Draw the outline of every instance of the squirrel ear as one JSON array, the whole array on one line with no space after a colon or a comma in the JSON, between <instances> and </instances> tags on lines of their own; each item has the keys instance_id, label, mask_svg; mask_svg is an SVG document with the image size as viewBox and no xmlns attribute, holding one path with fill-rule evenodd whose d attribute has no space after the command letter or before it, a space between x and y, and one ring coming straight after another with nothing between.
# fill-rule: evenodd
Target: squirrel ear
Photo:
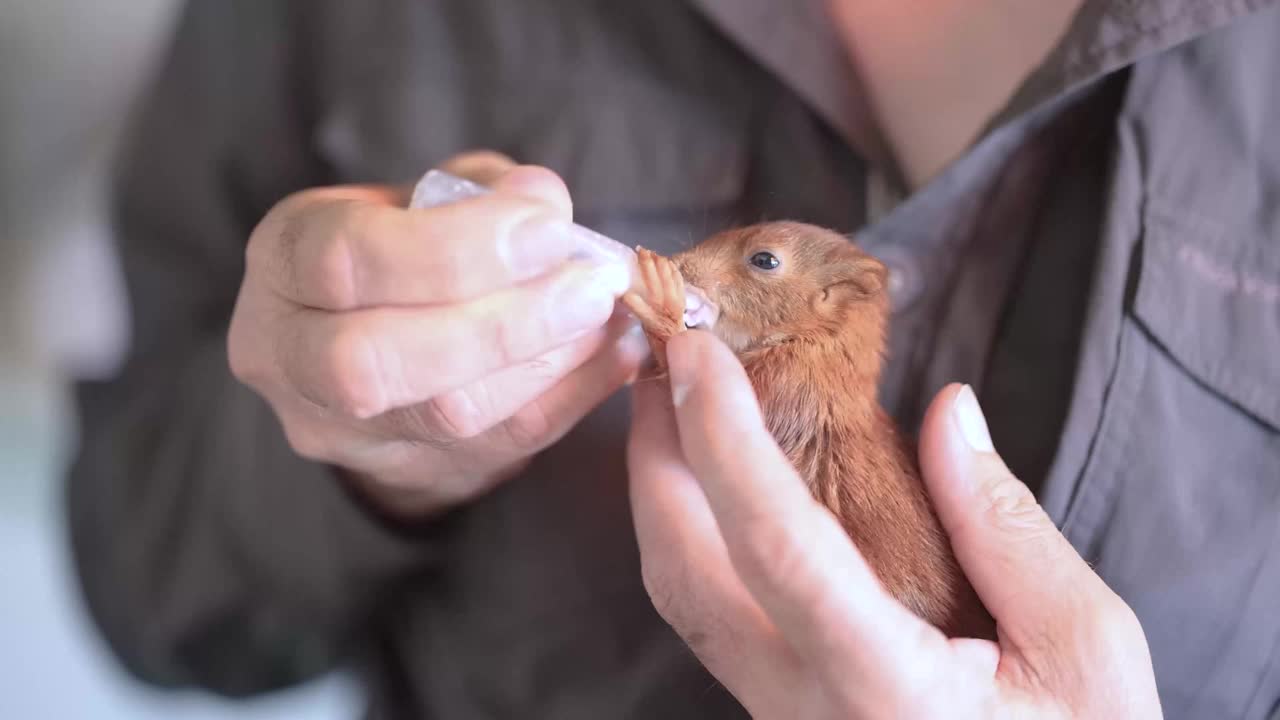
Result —
<instances>
[{"instance_id":1,"label":"squirrel ear","mask_svg":"<svg viewBox=\"0 0 1280 720\"><path fill-rule=\"evenodd\" d=\"M869 256L859 255L856 259L831 265L832 271L828 280L819 294L816 304L821 311L835 312L854 302L864 301L879 295L886 287L887 269L880 261Z\"/></svg>"}]
</instances>

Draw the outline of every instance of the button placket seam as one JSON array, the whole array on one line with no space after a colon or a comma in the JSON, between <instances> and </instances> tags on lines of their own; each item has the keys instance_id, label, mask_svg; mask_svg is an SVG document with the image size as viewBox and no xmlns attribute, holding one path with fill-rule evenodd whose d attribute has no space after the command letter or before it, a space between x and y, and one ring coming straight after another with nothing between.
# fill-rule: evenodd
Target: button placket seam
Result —
<instances>
[{"instance_id":1,"label":"button placket seam","mask_svg":"<svg viewBox=\"0 0 1280 720\"><path fill-rule=\"evenodd\" d=\"M1120 325L1120 336L1117 349L1117 362L1105 397L1093 444L1077 480L1075 493L1064 515L1061 531L1091 564L1110 503L1121 485L1120 470L1132 446L1134 433L1123 431L1126 425L1134 416L1136 409L1134 398L1148 371L1147 356L1133 348L1137 331L1132 318L1122 317Z\"/></svg>"}]
</instances>

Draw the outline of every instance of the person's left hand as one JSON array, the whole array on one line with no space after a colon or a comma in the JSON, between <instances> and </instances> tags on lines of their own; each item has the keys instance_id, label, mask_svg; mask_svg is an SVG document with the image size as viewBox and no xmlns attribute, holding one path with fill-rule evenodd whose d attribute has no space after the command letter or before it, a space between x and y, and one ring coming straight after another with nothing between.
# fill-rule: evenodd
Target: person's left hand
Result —
<instances>
[{"instance_id":1,"label":"person's left hand","mask_svg":"<svg viewBox=\"0 0 1280 720\"><path fill-rule=\"evenodd\" d=\"M998 640L949 639L888 596L835 518L815 500L768 433L744 371L729 349L707 333L681 332L666 346L670 383L638 381L629 456L632 502L646 587L657 609L700 659L755 718L1159 718L1161 714L1150 656L1142 629L1128 606L1090 569L994 451L972 390L953 385L942 391L927 413L920 444L926 483L964 571L997 622Z\"/></svg>"}]
</instances>

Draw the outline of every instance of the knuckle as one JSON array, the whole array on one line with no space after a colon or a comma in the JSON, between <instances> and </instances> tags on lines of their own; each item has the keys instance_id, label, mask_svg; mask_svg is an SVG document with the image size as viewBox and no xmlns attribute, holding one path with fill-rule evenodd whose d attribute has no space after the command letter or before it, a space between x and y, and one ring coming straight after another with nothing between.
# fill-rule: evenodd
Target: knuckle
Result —
<instances>
[{"instance_id":1,"label":"knuckle","mask_svg":"<svg viewBox=\"0 0 1280 720\"><path fill-rule=\"evenodd\" d=\"M243 298L238 301L233 314L228 334L226 347L228 367L233 377L245 385L260 391L276 384L281 378L281 371L271 352L270 343L262 342L263 335L268 331L261 323L262 310Z\"/></svg>"},{"instance_id":2,"label":"knuckle","mask_svg":"<svg viewBox=\"0 0 1280 720\"><path fill-rule=\"evenodd\" d=\"M516 328L514 321L505 315L491 319L485 324L482 334L483 340L492 358L495 368L504 368L518 362L521 354L519 348L519 333Z\"/></svg>"},{"instance_id":3,"label":"knuckle","mask_svg":"<svg viewBox=\"0 0 1280 720\"><path fill-rule=\"evenodd\" d=\"M944 658L948 657L945 653L931 652L921 652L913 662L897 668L893 677L886 681L889 691L880 700L888 711L884 716L898 718L935 718L952 717L953 708L948 705L954 701L950 693L946 692L945 685L955 681L955 669ZM842 705L852 709L859 705L859 697L842 693ZM932 631L933 627L924 627L921 632ZM853 688L843 688L846 692L850 690L858 691Z\"/></svg>"},{"instance_id":4,"label":"knuckle","mask_svg":"<svg viewBox=\"0 0 1280 720\"><path fill-rule=\"evenodd\" d=\"M268 267L271 259L270 238L279 224L272 214L268 214L253 229L246 244L244 258L247 272L253 272L260 268Z\"/></svg>"},{"instance_id":5,"label":"knuckle","mask_svg":"<svg viewBox=\"0 0 1280 720\"><path fill-rule=\"evenodd\" d=\"M457 254L451 247L442 244L437 253L426 262L425 272L430 276L431 293L434 297L451 300L464 300L476 297L474 290L480 282L476 280L477 270L474 263L469 264L463 259L458 258Z\"/></svg>"},{"instance_id":6,"label":"knuckle","mask_svg":"<svg viewBox=\"0 0 1280 720\"><path fill-rule=\"evenodd\" d=\"M299 248L303 246L311 224L311 213L315 200L305 192L290 196L275 206L253 232L246 250L248 268L259 269L283 285L282 289L295 297L300 289L297 285L300 274L297 269Z\"/></svg>"},{"instance_id":7,"label":"knuckle","mask_svg":"<svg viewBox=\"0 0 1280 720\"><path fill-rule=\"evenodd\" d=\"M694 654L705 662L713 660L732 644L732 631L726 618L719 615L714 608L701 606L690 590L687 566L657 568L651 562L642 562L642 579L644 587L656 612L661 616Z\"/></svg>"},{"instance_id":8,"label":"knuckle","mask_svg":"<svg viewBox=\"0 0 1280 720\"><path fill-rule=\"evenodd\" d=\"M355 247L361 239L361 206L352 200L320 197L314 189L295 194L278 203L259 224L252 234L246 250L246 263L250 269L262 272L287 296L305 302L343 310L356 303Z\"/></svg>"},{"instance_id":9,"label":"knuckle","mask_svg":"<svg viewBox=\"0 0 1280 720\"><path fill-rule=\"evenodd\" d=\"M353 247L355 236L345 228L316 242L313 251L312 267L306 268L301 274L311 286L312 293L323 307L339 310L355 308L359 303Z\"/></svg>"},{"instance_id":10,"label":"knuckle","mask_svg":"<svg viewBox=\"0 0 1280 720\"><path fill-rule=\"evenodd\" d=\"M256 353L252 351L252 346L243 339L242 334L236 331L236 325L233 318L232 332L228 335L227 352L228 365L233 377L245 385L252 385L259 381L262 375L261 366Z\"/></svg>"},{"instance_id":11,"label":"knuckle","mask_svg":"<svg viewBox=\"0 0 1280 720\"><path fill-rule=\"evenodd\" d=\"M535 401L520 410L502 423L502 428L509 442L514 448L523 450L536 448L540 446L551 432L552 426L551 420L542 405Z\"/></svg>"},{"instance_id":12,"label":"knuckle","mask_svg":"<svg viewBox=\"0 0 1280 720\"><path fill-rule=\"evenodd\" d=\"M1038 530L1048 518L1027 486L1003 470L999 478L989 483L984 494L985 504L983 515L984 519L999 527L1014 529Z\"/></svg>"},{"instance_id":13,"label":"knuckle","mask_svg":"<svg viewBox=\"0 0 1280 720\"><path fill-rule=\"evenodd\" d=\"M328 445L320 432L304 423L282 419L282 423L286 439L290 447L297 455L310 460L323 461L328 459Z\"/></svg>"},{"instance_id":14,"label":"knuckle","mask_svg":"<svg viewBox=\"0 0 1280 720\"><path fill-rule=\"evenodd\" d=\"M453 447L459 440L434 416L430 400L417 407L391 409L378 419L387 435L415 446L423 446L440 450L447 450Z\"/></svg>"},{"instance_id":15,"label":"knuckle","mask_svg":"<svg viewBox=\"0 0 1280 720\"><path fill-rule=\"evenodd\" d=\"M442 394L427 401L423 406L426 413L425 423L418 429L428 441L452 443L473 438L481 434L486 429L481 416L467 389L459 389Z\"/></svg>"},{"instance_id":16,"label":"knuckle","mask_svg":"<svg viewBox=\"0 0 1280 720\"><path fill-rule=\"evenodd\" d=\"M642 562L642 580L644 588L657 612L670 624L678 629L686 625L682 596L677 590L681 583L675 582L669 570L657 567L655 563Z\"/></svg>"},{"instance_id":17,"label":"knuckle","mask_svg":"<svg viewBox=\"0 0 1280 720\"><path fill-rule=\"evenodd\" d=\"M1107 591L1097 606L1094 621L1102 637L1123 643L1127 643L1138 637L1145 637L1136 614L1129 605L1113 592Z\"/></svg>"},{"instance_id":18,"label":"knuckle","mask_svg":"<svg viewBox=\"0 0 1280 720\"><path fill-rule=\"evenodd\" d=\"M1027 486L1006 472L991 484L983 495L985 504L978 516L981 520L981 526L968 528L969 532L983 533L982 525L1019 547L1019 557L1034 557L1055 567L1065 566L1069 560L1067 556L1074 551L1061 535L1057 528Z\"/></svg>"},{"instance_id":19,"label":"knuckle","mask_svg":"<svg viewBox=\"0 0 1280 720\"><path fill-rule=\"evenodd\" d=\"M811 586L810 549L798 535L785 529L774 519L761 519L744 522L739 562L742 566L742 572L753 576L768 587L781 588L802 588Z\"/></svg>"},{"instance_id":20,"label":"knuckle","mask_svg":"<svg viewBox=\"0 0 1280 720\"><path fill-rule=\"evenodd\" d=\"M372 342L362 328L348 324L338 328L331 339L325 352L323 381L328 385L338 410L350 415L376 414L380 411L383 400L382 384L377 366L375 349Z\"/></svg>"}]
</instances>

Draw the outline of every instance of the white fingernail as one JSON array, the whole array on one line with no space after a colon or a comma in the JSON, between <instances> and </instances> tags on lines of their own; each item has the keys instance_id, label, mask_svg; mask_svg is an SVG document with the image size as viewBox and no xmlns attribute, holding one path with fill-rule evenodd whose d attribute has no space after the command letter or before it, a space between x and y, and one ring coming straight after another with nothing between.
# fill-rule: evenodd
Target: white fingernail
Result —
<instances>
[{"instance_id":1,"label":"white fingernail","mask_svg":"<svg viewBox=\"0 0 1280 720\"><path fill-rule=\"evenodd\" d=\"M673 405L680 408L688 395L689 387L687 384L675 382L673 379L671 385Z\"/></svg>"},{"instance_id":2,"label":"white fingernail","mask_svg":"<svg viewBox=\"0 0 1280 720\"><path fill-rule=\"evenodd\" d=\"M668 375L671 388L673 405L678 408L683 404L687 397L694 381L694 374L693 359L689 355L686 347L686 352L677 351L673 353L669 344L667 354L667 363Z\"/></svg>"},{"instance_id":3,"label":"white fingernail","mask_svg":"<svg viewBox=\"0 0 1280 720\"><path fill-rule=\"evenodd\" d=\"M500 260L513 276L521 279L535 277L552 268L571 256L575 245L568 222L550 215L536 215L517 226L498 243L497 250Z\"/></svg>"},{"instance_id":4,"label":"white fingernail","mask_svg":"<svg viewBox=\"0 0 1280 720\"><path fill-rule=\"evenodd\" d=\"M596 291L609 294L615 298L621 297L628 290L630 283L630 271L625 265L615 262L608 262L599 265L592 270L591 283Z\"/></svg>"},{"instance_id":5,"label":"white fingernail","mask_svg":"<svg viewBox=\"0 0 1280 720\"><path fill-rule=\"evenodd\" d=\"M648 354L650 348L642 326L632 319L627 329L619 338L616 343L618 349L626 355L641 358Z\"/></svg>"},{"instance_id":6,"label":"white fingernail","mask_svg":"<svg viewBox=\"0 0 1280 720\"><path fill-rule=\"evenodd\" d=\"M556 337L564 339L600 328L611 316L616 306L616 301L626 290L629 278L626 269L617 265L604 265L580 264L575 267L570 267L559 279L555 297L549 304L556 309L553 329Z\"/></svg>"},{"instance_id":7,"label":"white fingernail","mask_svg":"<svg viewBox=\"0 0 1280 720\"><path fill-rule=\"evenodd\" d=\"M689 397L689 390L698 381L699 357L695 349L689 347L689 343L667 343L667 376L671 385L671 403L677 407L685 404L685 398Z\"/></svg>"},{"instance_id":8,"label":"white fingernail","mask_svg":"<svg viewBox=\"0 0 1280 720\"><path fill-rule=\"evenodd\" d=\"M972 388L966 383L957 395L953 403L952 412L955 419L967 444L976 452L989 453L995 451L984 416Z\"/></svg>"}]
</instances>

